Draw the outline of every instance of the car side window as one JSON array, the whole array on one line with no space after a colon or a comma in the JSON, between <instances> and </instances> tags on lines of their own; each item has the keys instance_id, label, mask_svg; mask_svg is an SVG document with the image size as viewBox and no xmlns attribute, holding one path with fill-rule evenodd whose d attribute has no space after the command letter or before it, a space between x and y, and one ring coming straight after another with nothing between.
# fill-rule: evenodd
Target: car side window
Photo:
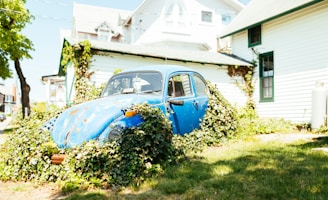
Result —
<instances>
[{"instance_id":1,"label":"car side window","mask_svg":"<svg viewBox=\"0 0 328 200\"><path fill-rule=\"evenodd\" d=\"M168 96L173 97L189 96L192 95L190 80L189 75L187 74L180 74L178 75L173 76L169 79L168 88Z\"/></svg>"},{"instance_id":2,"label":"car side window","mask_svg":"<svg viewBox=\"0 0 328 200\"><path fill-rule=\"evenodd\" d=\"M207 95L208 93L208 87L207 89L206 83L201 77L196 74L194 74L193 77L196 91L197 95Z\"/></svg>"}]
</instances>

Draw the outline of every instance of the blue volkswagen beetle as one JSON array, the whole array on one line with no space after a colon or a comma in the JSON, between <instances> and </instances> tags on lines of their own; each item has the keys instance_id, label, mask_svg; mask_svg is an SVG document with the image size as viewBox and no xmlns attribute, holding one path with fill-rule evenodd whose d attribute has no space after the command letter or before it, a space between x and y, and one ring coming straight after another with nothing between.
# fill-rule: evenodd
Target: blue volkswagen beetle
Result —
<instances>
[{"instance_id":1,"label":"blue volkswagen beetle","mask_svg":"<svg viewBox=\"0 0 328 200\"><path fill-rule=\"evenodd\" d=\"M55 143L61 148L77 146L81 144L85 141L94 140L102 141L121 133L123 129L136 126L143 122L142 118L136 113L130 112L125 109L137 104L146 103L154 107L160 108L165 115L169 118L172 123L172 127L173 133L182 135L191 132L195 129L199 128L200 123L205 114L208 102L208 89L204 77L200 74L190 69L181 66L167 65L153 65L138 68L120 73L111 77L103 91L100 98L71 107L60 114L56 119L48 123L54 123L51 127L51 135Z\"/></svg>"}]
</instances>

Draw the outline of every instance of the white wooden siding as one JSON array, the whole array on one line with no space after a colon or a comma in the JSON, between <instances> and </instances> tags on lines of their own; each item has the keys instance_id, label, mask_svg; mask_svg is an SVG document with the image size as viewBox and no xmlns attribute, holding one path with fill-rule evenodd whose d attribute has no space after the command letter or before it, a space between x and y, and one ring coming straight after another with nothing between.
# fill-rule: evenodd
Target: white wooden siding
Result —
<instances>
[{"instance_id":1,"label":"white wooden siding","mask_svg":"<svg viewBox=\"0 0 328 200\"><path fill-rule=\"evenodd\" d=\"M323 2L269 22L262 25L262 44L258 46L254 47L255 52L264 53L274 51L274 102L259 102L259 81L257 81L254 97L257 103L257 110L261 117L271 117L284 118L296 122L311 122L311 114L312 100L312 91L315 87L316 82L324 80L327 84L328 77L328 0ZM248 49L247 30L233 36L232 49L233 47L233 53L246 59L251 60L257 57L253 52L251 48ZM258 79L258 72L256 76Z\"/></svg>"},{"instance_id":2,"label":"white wooden siding","mask_svg":"<svg viewBox=\"0 0 328 200\"><path fill-rule=\"evenodd\" d=\"M200 46L204 44L209 45L211 51L217 51L217 41L216 37L223 29L226 25L222 23L222 15L229 15L232 19L238 14L239 10L230 5L225 1L201 0L203 1L189 0L181 0L184 12L184 23L183 27L175 27L171 28L167 26L165 16L167 7L174 1L146 1L137 11L132 19L132 28L131 39L127 39L136 44L140 44L163 45L163 43L168 44L173 48L180 48L185 49L187 45L189 49L194 48L199 51ZM201 21L201 11L207 11L212 12L212 23L205 23Z\"/></svg>"}]
</instances>

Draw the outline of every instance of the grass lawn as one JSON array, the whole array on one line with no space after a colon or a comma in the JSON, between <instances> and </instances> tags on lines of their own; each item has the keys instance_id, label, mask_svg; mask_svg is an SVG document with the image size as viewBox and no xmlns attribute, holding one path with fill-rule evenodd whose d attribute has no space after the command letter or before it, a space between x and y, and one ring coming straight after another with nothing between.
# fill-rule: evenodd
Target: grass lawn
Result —
<instances>
[{"instance_id":1,"label":"grass lawn","mask_svg":"<svg viewBox=\"0 0 328 200\"><path fill-rule=\"evenodd\" d=\"M263 141L257 137L253 137L242 141L229 142L220 147L210 148L201 153L190 155L190 160L171 167L165 170L164 174L160 176L146 181L140 188L136 189L131 187L117 194L106 191L88 192L77 192L66 199L182 199L284 199L328 199L328 153L321 151L312 150L313 148L324 147L328 145L328 136L323 136L313 139L303 139L287 143L282 140L275 139Z\"/></svg>"}]
</instances>

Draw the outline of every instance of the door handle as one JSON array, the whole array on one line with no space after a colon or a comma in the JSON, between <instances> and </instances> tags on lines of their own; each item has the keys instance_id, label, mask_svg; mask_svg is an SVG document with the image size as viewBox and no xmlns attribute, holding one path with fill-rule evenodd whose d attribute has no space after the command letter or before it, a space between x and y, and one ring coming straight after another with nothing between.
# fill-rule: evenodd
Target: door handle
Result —
<instances>
[{"instance_id":1,"label":"door handle","mask_svg":"<svg viewBox=\"0 0 328 200\"><path fill-rule=\"evenodd\" d=\"M193 104L196 110L198 110L198 101L194 100L196 101L193 101Z\"/></svg>"}]
</instances>

